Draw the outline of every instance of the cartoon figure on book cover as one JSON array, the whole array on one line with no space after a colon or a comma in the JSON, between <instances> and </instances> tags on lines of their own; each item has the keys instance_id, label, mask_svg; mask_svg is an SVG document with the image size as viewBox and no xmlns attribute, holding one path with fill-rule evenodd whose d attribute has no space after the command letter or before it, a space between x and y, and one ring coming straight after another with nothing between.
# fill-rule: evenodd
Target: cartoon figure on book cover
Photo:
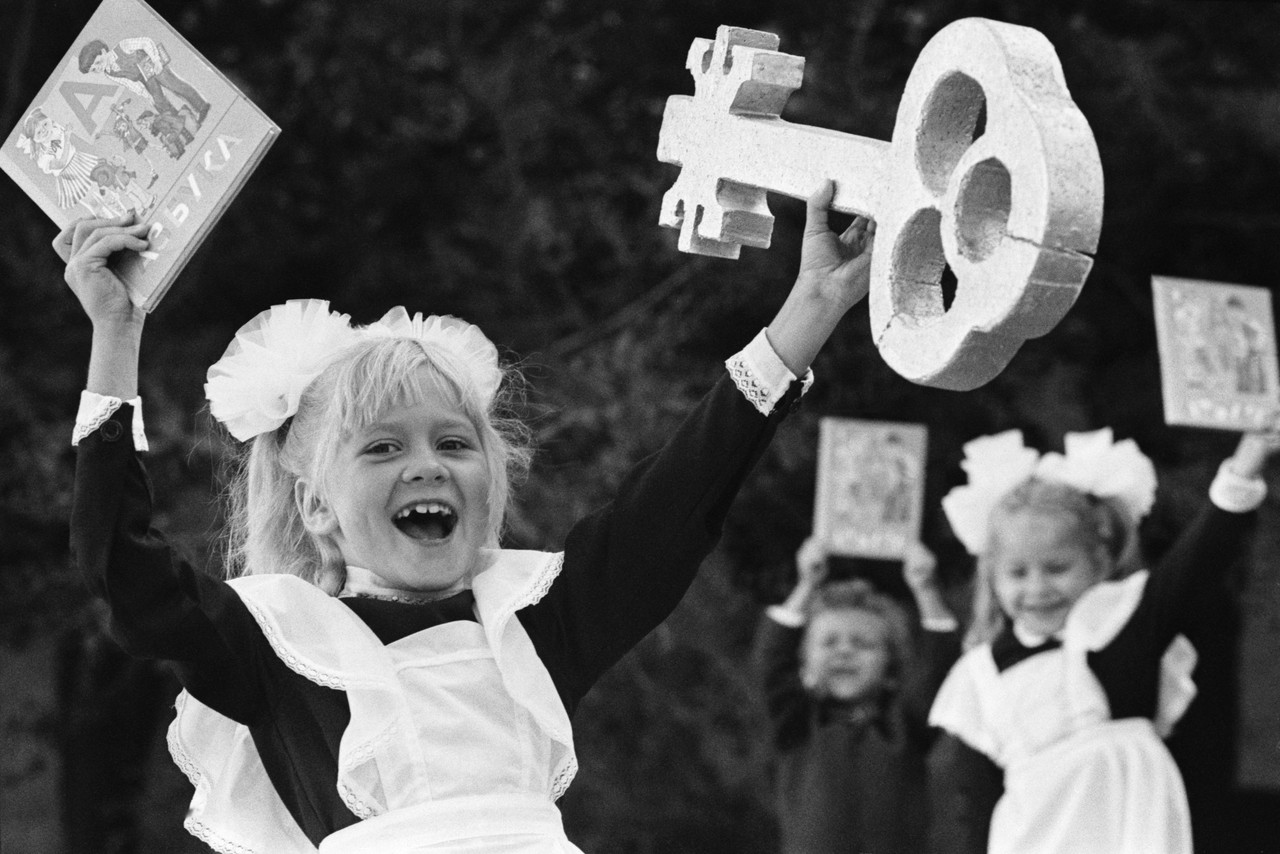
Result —
<instances>
[{"instance_id":1,"label":"cartoon figure on book cover","mask_svg":"<svg viewBox=\"0 0 1280 854\"><path fill-rule=\"evenodd\" d=\"M184 105L179 112L163 112L158 114L151 110L145 110L137 118L138 123L149 129L151 135L157 139L172 159L177 160L182 158L186 151L186 146L193 141L199 125L189 108Z\"/></svg>"},{"instance_id":2,"label":"cartoon figure on book cover","mask_svg":"<svg viewBox=\"0 0 1280 854\"><path fill-rule=\"evenodd\" d=\"M79 55L78 66L81 72L103 74L119 81L138 95L150 99L157 116L169 116L193 131L201 125L212 106L198 91L171 68L169 55L164 46L147 37L123 38L113 49L100 39L91 40L82 47ZM175 105L169 94L179 97L185 104ZM153 124L153 134L160 136Z\"/></svg>"},{"instance_id":3,"label":"cartoon figure on book cover","mask_svg":"<svg viewBox=\"0 0 1280 854\"><path fill-rule=\"evenodd\" d=\"M1186 298L1178 304L1173 313L1174 324L1190 355L1186 369L1186 380L1192 388L1205 390L1229 386L1239 393L1262 395L1268 390L1263 360L1267 351L1268 337L1263 327L1249 314L1249 310L1239 298L1232 296L1224 300L1211 298L1207 303Z\"/></svg>"},{"instance_id":4,"label":"cartoon figure on book cover","mask_svg":"<svg viewBox=\"0 0 1280 854\"><path fill-rule=\"evenodd\" d=\"M110 122L102 126L94 135L95 141L106 135L110 135L119 141L125 152L138 156L147 164L150 174L150 179L147 185L148 189L155 183L159 176L146 152L150 144L138 127L138 122L127 112L126 107L131 104L131 98L125 97L110 107L112 118Z\"/></svg>"},{"instance_id":5,"label":"cartoon figure on book cover","mask_svg":"<svg viewBox=\"0 0 1280 854\"><path fill-rule=\"evenodd\" d=\"M157 200L137 183L135 172L127 169L122 158L105 159L98 156L87 144L68 133L66 126L48 116L42 107L37 107L26 116L16 146L35 162L40 171L53 177L57 192L57 202L60 208L67 209L78 204L95 216L112 218L133 210L139 217L150 211Z\"/></svg>"}]
</instances>

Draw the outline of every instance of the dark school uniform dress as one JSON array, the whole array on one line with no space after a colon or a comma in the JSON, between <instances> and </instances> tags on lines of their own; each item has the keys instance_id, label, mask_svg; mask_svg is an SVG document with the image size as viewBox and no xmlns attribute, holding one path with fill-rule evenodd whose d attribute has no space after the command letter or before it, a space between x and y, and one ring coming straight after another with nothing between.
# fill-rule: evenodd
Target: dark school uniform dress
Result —
<instances>
[{"instance_id":1,"label":"dark school uniform dress","mask_svg":"<svg viewBox=\"0 0 1280 854\"><path fill-rule=\"evenodd\" d=\"M879 705L868 714L853 716L840 704L815 700L801 684L799 652L804 632L766 616L759 625L756 650L777 752L775 782L782 852L789 854L918 854L926 850L929 826L925 760L934 735L926 720L936 690L959 655L958 631L923 631L918 642L918 666L909 670L901 692L883 694Z\"/></svg>"},{"instance_id":2,"label":"dark school uniform dress","mask_svg":"<svg viewBox=\"0 0 1280 854\"><path fill-rule=\"evenodd\" d=\"M148 477L130 439L131 407L126 403L104 420L97 416L80 434L72 520L72 554L96 593L109 604L113 636L133 655L172 661L189 698L239 728L239 745L263 769L271 791L296 827L294 836L313 847L361 821L354 806L373 797L395 802L395 781L345 779L349 765L344 734L369 723L353 719L353 704L365 707L365 693L334 686L360 684L360 673L331 676L299 662L276 629L288 616L282 608L276 613L240 591L299 582L291 576L250 576L227 583L198 572L151 527L152 501ZM694 409L664 447L631 470L612 502L577 523L567 537L562 558L538 559L534 589L502 601L516 610L511 625L519 643L531 643L531 661L546 674L556 709L549 713L542 698L514 697L532 710L535 722L571 712L600 675L672 612L720 535L724 518L741 484L803 389L786 370L761 335L728 364L729 370ZM325 603L357 618L354 628L392 650L487 617L478 588L437 603L411 604L350 597ZM186 826L222 850L254 850L246 829L225 822L222 832L201 822L197 815L210 799L229 794L199 788ZM490 657L501 659L499 683L516 694L538 692L519 685L543 677L509 672L511 657L492 636ZM555 759L559 771L543 796L558 797L574 768L571 757ZM447 787L456 781L436 780L422 789ZM235 779L222 779L215 788L234 788ZM459 766L453 775L465 778L469 769Z\"/></svg>"}]
</instances>

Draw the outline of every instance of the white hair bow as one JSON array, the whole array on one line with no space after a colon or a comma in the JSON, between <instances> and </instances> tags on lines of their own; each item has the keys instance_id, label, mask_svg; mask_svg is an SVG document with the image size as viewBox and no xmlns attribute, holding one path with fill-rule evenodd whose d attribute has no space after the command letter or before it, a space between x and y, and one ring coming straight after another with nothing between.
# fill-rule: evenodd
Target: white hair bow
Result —
<instances>
[{"instance_id":1,"label":"white hair bow","mask_svg":"<svg viewBox=\"0 0 1280 854\"><path fill-rule=\"evenodd\" d=\"M1110 427L1095 431L1064 434L1064 453L1049 452L1043 455L1024 446L1021 431L1013 430L976 439L964 445L965 457L961 464L968 476L969 483L952 489L942 500L942 505L953 530L971 554L982 554L987 544L991 511L1009 491L1032 477L1073 487L1083 493L1115 501L1131 524L1137 524L1153 506L1157 481L1154 466L1131 439L1115 442Z\"/></svg>"},{"instance_id":2,"label":"white hair bow","mask_svg":"<svg viewBox=\"0 0 1280 854\"><path fill-rule=\"evenodd\" d=\"M497 350L477 327L451 316L410 316L402 306L393 309L369 327L352 328L349 315L330 311L327 300L295 300L266 309L239 329L223 356L208 371L205 389L211 412L241 442L276 429L297 412L303 391L344 349L369 336L414 338L449 351L465 365L469 378L487 406L492 399L501 379Z\"/></svg>"}]
</instances>

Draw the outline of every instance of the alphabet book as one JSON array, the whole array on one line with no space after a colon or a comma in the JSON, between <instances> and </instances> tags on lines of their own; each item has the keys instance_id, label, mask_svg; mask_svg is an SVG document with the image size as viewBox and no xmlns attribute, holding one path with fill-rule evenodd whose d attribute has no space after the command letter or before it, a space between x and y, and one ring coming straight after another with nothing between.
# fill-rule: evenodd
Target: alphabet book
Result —
<instances>
[{"instance_id":1,"label":"alphabet book","mask_svg":"<svg viewBox=\"0 0 1280 854\"><path fill-rule=\"evenodd\" d=\"M150 225L148 251L118 253L111 262L136 305L151 311L229 205L279 133L279 128L220 72L142 0L104 0L0 147L0 165L60 228L84 217L116 218L130 212Z\"/></svg>"}]
</instances>

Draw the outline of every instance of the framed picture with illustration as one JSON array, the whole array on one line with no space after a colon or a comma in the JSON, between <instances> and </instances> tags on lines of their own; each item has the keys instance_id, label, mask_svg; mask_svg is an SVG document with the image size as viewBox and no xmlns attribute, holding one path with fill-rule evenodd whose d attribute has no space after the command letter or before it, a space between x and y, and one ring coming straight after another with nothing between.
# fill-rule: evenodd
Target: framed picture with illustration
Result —
<instances>
[{"instance_id":1,"label":"framed picture with illustration","mask_svg":"<svg viewBox=\"0 0 1280 854\"><path fill-rule=\"evenodd\" d=\"M903 558L907 545L919 539L922 516L927 429L919 424L827 417L820 422L815 505L814 534L825 544L829 555L895 560Z\"/></svg>"},{"instance_id":2,"label":"framed picture with illustration","mask_svg":"<svg viewBox=\"0 0 1280 854\"><path fill-rule=\"evenodd\" d=\"M1277 359L1276 337L1270 292L1262 287L1159 276L1152 279L1160 359L1165 420L1170 424L1245 431L1259 428L1280 400L1280 364Z\"/></svg>"}]
</instances>

